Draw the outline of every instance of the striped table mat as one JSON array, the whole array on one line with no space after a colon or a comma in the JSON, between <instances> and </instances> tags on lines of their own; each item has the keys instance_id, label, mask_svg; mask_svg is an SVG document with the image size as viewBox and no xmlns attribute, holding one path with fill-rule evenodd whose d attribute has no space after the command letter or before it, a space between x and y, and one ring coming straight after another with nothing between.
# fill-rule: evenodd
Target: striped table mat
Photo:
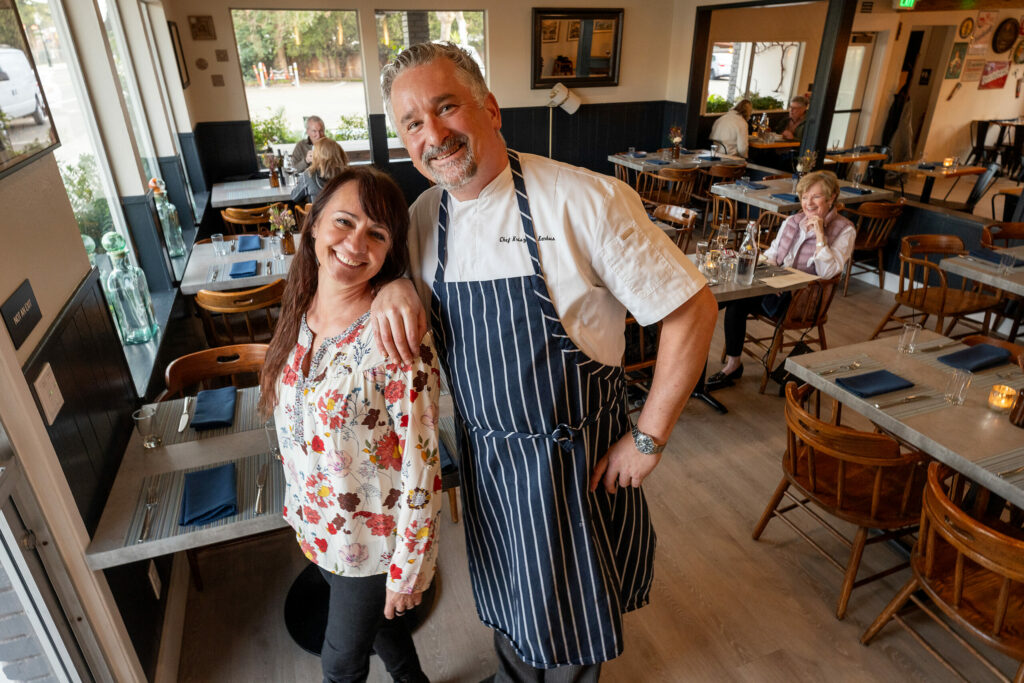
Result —
<instances>
[{"instance_id":1,"label":"striped table mat","mask_svg":"<svg viewBox=\"0 0 1024 683\"><path fill-rule=\"evenodd\" d=\"M1011 362L972 373L972 387L986 389L996 384L1006 384L1017 389L1024 388L1024 374L1018 366ZM945 372L951 372L953 368L938 360L941 353L920 358L922 362L930 366Z\"/></svg>"},{"instance_id":2,"label":"striped table mat","mask_svg":"<svg viewBox=\"0 0 1024 683\"><path fill-rule=\"evenodd\" d=\"M164 447L186 442L202 440L208 438L258 429L262 428L263 423L258 414L256 407L260 396L259 387L248 387L239 390L235 408L234 423L229 427L202 431L198 431L189 426L179 434L177 430L182 412L184 399L178 399L157 404L154 429L162 437ZM189 407L190 416L195 415L195 401L193 400Z\"/></svg>"},{"instance_id":3,"label":"striped table mat","mask_svg":"<svg viewBox=\"0 0 1024 683\"><path fill-rule=\"evenodd\" d=\"M156 481L159 503L153 512L149 540L164 539L255 518L256 481L260 468L264 463L268 463L268 476L264 494L266 498L264 514L281 515L285 486L283 470L278 460L270 452L266 452L235 460L238 509L238 514L203 525L183 526L178 525L185 473L216 467L222 464L198 467L150 476L143 480L134 512L130 521L125 539L125 546L133 545L140 536L145 513L146 495L150 483Z\"/></svg>"},{"instance_id":4,"label":"striped table mat","mask_svg":"<svg viewBox=\"0 0 1024 683\"><path fill-rule=\"evenodd\" d=\"M976 463L986 470L999 476L1014 485L1024 487L1024 445L999 454L981 460Z\"/></svg>"},{"instance_id":5,"label":"striped table mat","mask_svg":"<svg viewBox=\"0 0 1024 683\"><path fill-rule=\"evenodd\" d=\"M807 368L818 374L829 373L825 376L833 378L850 376L879 369L883 366L880 362L871 358L865 354L859 354L855 356L826 362ZM851 367L854 363L857 367Z\"/></svg>"},{"instance_id":6,"label":"striped table mat","mask_svg":"<svg viewBox=\"0 0 1024 683\"><path fill-rule=\"evenodd\" d=\"M884 412L894 418L902 420L943 408L947 406L942 392L924 385L917 385L901 391L865 399L873 403L877 402L883 405L896 401L905 396L927 396L922 399L881 408Z\"/></svg>"}]
</instances>

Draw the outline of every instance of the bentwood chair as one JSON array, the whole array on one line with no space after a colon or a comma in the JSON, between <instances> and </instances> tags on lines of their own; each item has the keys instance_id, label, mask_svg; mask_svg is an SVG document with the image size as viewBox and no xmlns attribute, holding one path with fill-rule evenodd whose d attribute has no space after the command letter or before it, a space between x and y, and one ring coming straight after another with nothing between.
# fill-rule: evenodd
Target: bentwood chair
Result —
<instances>
[{"instance_id":1,"label":"bentwood chair","mask_svg":"<svg viewBox=\"0 0 1024 683\"><path fill-rule=\"evenodd\" d=\"M707 214L714 196L710 191L711 185L719 183L731 183L742 177L746 172L746 163L732 165L718 164L705 169L700 169L699 176L694 188L692 196L693 202L701 207L705 216L704 226L706 231L707 223Z\"/></svg>"},{"instance_id":2,"label":"bentwood chair","mask_svg":"<svg viewBox=\"0 0 1024 683\"><path fill-rule=\"evenodd\" d=\"M936 462L929 465L918 539L911 556L912 576L861 637L861 643L869 644L890 621L894 620L962 680L967 680L943 655L927 643L924 636L900 612L909 600L949 633L948 621L970 637L1020 662L1012 679L1016 683L1024 683L1024 511L996 498L947 466ZM964 638L957 637L958 642L1002 681L1009 683L1010 678ZM941 616L925 606L929 601L940 610Z\"/></svg>"},{"instance_id":3,"label":"bentwood chair","mask_svg":"<svg viewBox=\"0 0 1024 683\"><path fill-rule=\"evenodd\" d=\"M989 249L1010 247L1017 243L1024 242L1024 223L1004 222L1006 223L993 223L984 227L982 231L981 246ZM1024 299L1017 295L1009 292L1003 292L1003 299L998 306L999 312L992 326L998 329L1005 318L1012 318L1011 328L1007 337L1010 342L1015 341L1024 318Z\"/></svg>"},{"instance_id":4,"label":"bentwood chair","mask_svg":"<svg viewBox=\"0 0 1024 683\"><path fill-rule=\"evenodd\" d=\"M162 402L180 397L193 395L200 390L229 385L238 386L255 386L258 382L258 375L265 361L268 344L240 344L203 350L177 358L168 365L165 372L166 389L155 399ZM198 563L198 549L191 549L186 552L193 582L197 590L202 591L203 585Z\"/></svg>"},{"instance_id":5,"label":"bentwood chair","mask_svg":"<svg viewBox=\"0 0 1024 683\"><path fill-rule=\"evenodd\" d=\"M312 203L307 203L304 205L295 204L294 209L297 218L296 223L296 231L301 231L306 218L311 210Z\"/></svg>"},{"instance_id":6,"label":"bentwood chair","mask_svg":"<svg viewBox=\"0 0 1024 683\"><path fill-rule=\"evenodd\" d=\"M897 441L885 434L863 431L823 421L809 410L814 389L809 384L798 387L794 381L786 385L787 448L782 458L783 477L751 535L758 541L770 520L777 517L806 541L844 575L836 609L836 618L843 619L853 589L906 568L909 564L904 562L858 580L857 576L864 550L868 546L900 538L914 531L919 519L927 456L915 451L903 451ZM787 515L797 509L807 513L851 551L845 566ZM852 540L816 511L857 527ZM870 529L882 532L868 536Z\"/></svg>"},{"instance_id":7,"label":"bentwood chair","mask_svg":"<svg viewBox=\"0 0 1024 683\"><path fill-rule=\"evenodd\" d=\"M276 203L267 206L252 208L229 207L221 210L222 219L227 234L239 234L258 233L269 230L271 209L277 207L280 211L287 207L282 203Z\"/></svg>"},{"instance_id":8,"label":"bentwood chair","mask_svg":"<svg viewBox=\"0 0 1024 683\"><path fill-rule=\"evenodd\" d=\"M656 207L654 211L655 218L666 223L675 229L674 241L683 253L686 253L694 228L697 216L694 210L681 206L662 204Z\"/></svg>"},{"instance_id":9,"label":"bentwood chair","mask_svg":"<svg viewBox=\"0 0 1024 683\"><path fill-rule=\"evenodd\" d=\"M767 250L777 235L779 229L789 216L779 213L765 210L761 212L756 221L757 231L758 246L761 251Z\"/></svg>"},{"instance_id":10,"label":"bentwood chair","mask_svg":"<svg viewBox=\"0 0 1024 683\"><path fill-rule=\"evenodd\" d=\"M209 346L214 347L245 342L269 342L275 328L286 281L281 279L266 285L246 290L230 291L199 290L195 298Z\"/></svg>"},{"instance_id":11,"label":"bentwood chair","mask_svg":"<svg viewBox=\"0 0 1024 683\"><path fill-rule=\"evenodd\" d=\"M1000 293L979 284L968 290L968 279L962 279L960 288L949 287L945 271L927 258L930 256L943 258L967 253L960 238L952 235L915 235L905 237L901 240L899 286L894 298L894 304L869 338L874 339L883 332L896 329L908 322L926 323L930 315L936 318L935 331L949 336L958 323L973 328L978 324L966 317L972 314L983 314L980 332L985 335L989 330L991 314L1001 299ZM896 315L901 306L910 309L910 313ZM943 324L948 317L949 323L944 332Z\"/></svg>"},{"instance_id":12,"label":"bentwood chair","mask_svg":"<svg viewBox=\"0 0 1024 683\"><path fill-rule=\"evenodd\" d=\"M691 196L694 184L697 178L697 169L662 169L655 173L645 171L637 176L637 191L644 200L656 204L667 204L681 206L687 206L691 201Z\"/></svg>"},{"instance_id":13,"label":"bentwood chair","mask_svg":"<svg viewBox=\"0 0 1024 683\"><path fill-rule=\"evenodd\" d=\"M887 245L890 235L903 211L903 202L865 202L855 207L844 210L848 217L855 221L856 231L854 251L846 266L844 277L843 296L847 294L849 282L857 253L870 252L877 260L877 266L861 262L857 264L858 273L877 271L879 279L879 288L884 288L885 271L883 265L883 249Z\"/></svg>"}]
</instances>

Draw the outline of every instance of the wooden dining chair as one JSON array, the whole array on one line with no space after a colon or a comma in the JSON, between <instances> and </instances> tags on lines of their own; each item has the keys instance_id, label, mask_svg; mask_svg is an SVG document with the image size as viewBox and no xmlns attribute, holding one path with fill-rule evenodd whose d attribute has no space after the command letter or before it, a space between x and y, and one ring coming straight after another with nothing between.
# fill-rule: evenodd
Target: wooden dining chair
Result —
<instances>
[{"instance_id":1,"label":"wooden dining chair","mask_svg":"<svg viewBox=\"0 0 1024 683\"><path fill-rule=\"evenodd\" d=\"M787 430L787 446L782 458L782 478L751 535L757 541L771 520L778 517L844 575L835 612L838 619L844 618L853 589L906 568L908 563L902 562L864 578L857 578L865 547L905 537L915 530L919 519L927 456L919 452L903 450L898 442L886 434L863 431L823 421L810 410L811 399L816 390L811 386L789 382L786 387L785 417ZM798 509L808 514L850 550L850 556L845 564L831 554L787 514ZM816 511L857 527L852 539ZM873 529L880 532L868 536Z\"/></svg>"},{"instance_id":2,"label":"wooden dining chair","mask_svg":"<svg viewBox=\"0 0 1024 683\"><path fill-rule=\"evenodd\" d=\"M949 336L958 323L973 328L979 326L982 335L989 331L991 315L1001 299L1000 292L979 284L969 289L968 279L962 279L960 288L949 287L945 271L928 259L929 256L944 258L967 253L960 238L952 235L912 235L901 239L899 285L893 304L869 339L875 339L883 332L901 328L904 323L915 322L925 325L930 316L936 316L935 331ZM984 315L980 325L966 316L978 313ZM910 313L896 315L901 306L910 309ZM948 317L949 323L944 332L943 324Z\"/></svg>"},{"instance_id":3,"label":"wooden dining chair","mask_svg":"<svg viewBox=\"0 0 1024 683\"><path fill-rule=\"evenodd\" d=\"M240 207L229 207L221 210L221 215L226 234L243 234L258 233L269 231L271 210L276 207L279 211L287 207L284 203L276 203L270 205L252 208Z\"/></svg>"},{"instance_id":4,"label":"wooden dining chair","mask_svg":"<svg viewBox=\"0 0 1024 683\"><path fill-rule=\"evenodd\" d=\"M279 279L269 284L251 289L231 291L199 290L195 298L209 346L215 347L247 341L251 343L268 342L273 335L285 286L285 280Z\"/></svg>"},{"instance_id":5,"label":"wooden dining chair","mask_svg":"<svg viewBox=\"0 0 1024 683\"><path fill-rule=\"evenodd\" d=\"M656 363L660 330L660 322L647 327L641 326L633 316L626 317L625 337L626 341L623 359L623 367L627 389L628 414L639 412L642 408L652 380Z\"/></svg>"},{"instance_id":6,"label":"wooden dining chair","mask_svg":"<svg viewBox=\"0 0 1024 683\"><path fill-rule=\"evenodd\" d=\"M681 206L686 206L690 203L693 186L697 176L697 169L662 169L657 172L641 172L637 179L637 192L645 202L656 204L667 204Z\"/></svg>"},{"instance_id":7,"label":"wooden dining chair","mask_svg":"<svg viewBox=\"0 0 1024 683\"><path fill-rule=\"evenodd\" d=\"M867 252L877 260L877 264L861 262L856 264L858 268L858 274L865 272L877 272L879 279L879 288L884 289L885 270L883 264L883 251L903 211L903 200L896 202L865 202L855 207L845 209L844 213L855 223L856 235L853 253L847 263L844 275L843 295L846 296L852 271L857 253Z\"/></svg>"},{"instance_id":8,"label":"wooden dining chair","mask_svg":"<svg viewBox=\"0 0 1024 683\"><path fill-rule=\"evenodd\" d=\"M660 204L655 208L654 213L655 218L668 224L675 229L674 241L683 253L687 251L697 218L697 213L693 210L685 207L666 204Z\"/></svg>"},{"instance_id":9,"label":"wooden dining chair","mask_svg":"<svg viewBox=\"0 0 1024 683\"><path fill-rule=\"evenodd\" d=\"M923 632L914 627L912 619L905 618L901 612L909 600L944 630L951 633L950 621L960 632L1018 661L1012 681L1024 683L1024 524L1024 510L1003 502L946 465L935 462L929 466L924 494L919 535L911 556L912 576L863 634L860 642L868 645L890 621L895 621L934 656L962 680L968 680L950 664L948 654L929 645ZM1000 680L1009 683L1010 678L964 637L956 637L957 641ZM941 615L930 609L926 602L938 607Z\"/></svg>"},{"instance_id":10,"label":"wooden dining chair","mask_svg":"<svg viewBox=\"0 0 1024 683\"><path fill-rule=\"evenodd\" d=\"M794 292L787 308L782 314L773 316L762 313L753 314L754 319L773 328L770 334L761 333L748 327L745 337L743 352L763 364L765 368L759 390L763 395L781 350L795 346L799 343L816 344L822 351L828 348L825 333L825 325L828 319L828 311L838 286L840 275L830 279L812 281L804 288Z\"/></svg>"},{"instance_id":11,"label":"wooden dining chair","mask_svg":"<svg viewBox=\"0 0 1024 683\"><path fill-rule=\"evenodd\" d=\"M713 239L718 236L724 236L726 248L735 248L738 235L736 227L737 213L736 201L730 198L712 194L710 208L706 213L707 234Z\"/></svg>"},{"instance_id":12,"label":"wooden dining chair","mask_svg":"<svg viewBox=\"0 0 1024 683\"><path fill-rule=\"evenodd\" d=\"M297 232L301 232L304 222L310 211L312 206L311 202L304 205L296 204L294 206L296 217L296 224L295 229Z\"/></svg>"},{"instance_id":13,"label":"wooden dining chair","mask_svg":"<svg viewBox=\"0 0 1024 683\"><path fill-rule=\"evenodd\" d=\"M1000 167L998 163L994 162L987 164L985 171L976 177L975 183L965 201L961 202L933 199L929 200L929 205L936 206L966 213L973 213L976 205L995 182Z\"/></svg>"},{"instance_id":14,"label":"wooden dining chair","mask_svg":"<svg viewBox=\"0 0 1024 683\"><path fill-rule=\"evenodd\" d=\"M1024 242L1024 223L1018 222L1003 222L986 225L982 228L981 247L990 249L1011 247L1018 243ZM1024 318L1024 298L1014 293L1002 291L1003 298L997 306L997 313L993 323L993 329L999 329L1005 319L1009 318L1012 322L1007 337L1012 343L1018 335Z\"/></svg>"},{"instance_id":15,"label":"wooden dining chair","mask_svg":"<svg viewBox=\"0 0 1024 683\"><path fill-rule=\"evenodd\" d=\"M757 229L758 248L762 251L767 250L777 235L779 229L788 217L787 215L776 212L766 210L761 212L756 221Z\"/></svg>"},{"instance_id":16,"label":"wooden dining chair","mask_svg":"<svg viewBox=\"0 0 1024 683\"><path fill-rule=\"evenodd\" d=\"M709 223L708 215L712 206L713 198L717 196L710 192L711 185L722 183L732 183L743 176L746 172L746 163L740 164L717 164L700 170L698 179L695 184L692 194L692 201L695 207L701 209L704 215L704 230L706 235Z\"/></svg>"}]
</instances>

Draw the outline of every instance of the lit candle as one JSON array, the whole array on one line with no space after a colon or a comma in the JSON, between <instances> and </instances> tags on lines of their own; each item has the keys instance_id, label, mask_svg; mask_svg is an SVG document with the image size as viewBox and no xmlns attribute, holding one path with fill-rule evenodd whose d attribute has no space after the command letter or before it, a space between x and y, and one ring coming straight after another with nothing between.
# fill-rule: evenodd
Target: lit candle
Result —
<instances>
[{"instance_id":1,"label":"lit candle","mask_svg":"<svg viewBox=\"0 0 1024 683\"><path fill-rule=\"evenodd\" d=\"M1018 393L1015 389L1006 385L997 384L993 386L990 392L988 400L988 405L991 410L998 412L1007 412L1011 408Z\"/></svg>"},{"instance_id":2,"label":"lit candle","mask_svg":"<svg viewBox=\"0 0 1024 683\"><path fill-rule=\"evenodd\" d=\"M943 166L949 168L947 167L952 167L954 163L954 158L952 157L948 157L943 160Z\"/></svg>"}]
</instances>

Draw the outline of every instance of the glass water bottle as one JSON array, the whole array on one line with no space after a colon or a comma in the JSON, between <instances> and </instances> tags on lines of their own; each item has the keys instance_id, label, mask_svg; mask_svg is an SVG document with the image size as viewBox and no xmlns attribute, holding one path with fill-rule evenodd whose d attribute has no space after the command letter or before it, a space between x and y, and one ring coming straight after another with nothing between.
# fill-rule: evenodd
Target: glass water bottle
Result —
<instances>
[{"instance_id":1,"label":"glass water bottle","mask_svg":"<svg viewBox=\"0 0 1024 683\"><path fill-rule=\"evenodd\" d=\"M736 273L735 280L737 284L748 286L752 284L758 257L757 230L755 221L748 221L744 237L738 251Z\"/></svg>"},{"instance_id":2,"label":"glass water bottle","mask_svg":"<svg viewBox=\"0 0 1024 683\"><path fill-rule=\"evenodd\" d=\"M160 178L152 178L149 184L154 193L154 200L163 231L169 256L174 257L184 256L186 251L177 209L167 198L165 184Z\"/></svg>"},{"instance_id":3,"label":"glass water bottle","mask_svg":"<svg viewBox=\"0 0 1024 683\"><path fill-rule=\"evenodd\" d=\"M114 316L123 344L135 344L148 342L155 336L159 329L144 272L139 268L131 264L127 257L127 243L123 236L113 231L105 234L101 241L112 262L112 269L104 281L104 291Z\"/></svg>"}]
</instances>

